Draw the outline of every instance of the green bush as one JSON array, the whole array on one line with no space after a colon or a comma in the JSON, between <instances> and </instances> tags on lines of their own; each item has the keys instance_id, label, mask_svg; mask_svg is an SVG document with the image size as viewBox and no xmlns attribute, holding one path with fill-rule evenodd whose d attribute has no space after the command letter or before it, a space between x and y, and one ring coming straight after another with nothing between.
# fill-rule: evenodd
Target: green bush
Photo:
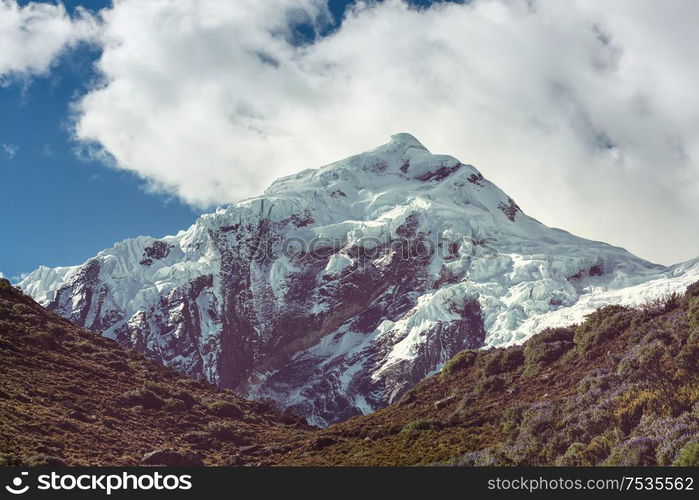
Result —
<instances>
[{"instance_id":1,"label":"green bush","mask_svg":"<svg viewBox=\"0 0 699 500\"><path fill-rule=\"evenodd\" d=\"M485 354L483 364L483 371L484 375L489 376L513 371L523 364L524 360L524 356L521 347L517 346L504 349L492 349Z\"/></svg>"},{"instance_id":2,"label":"green bush","mask_svg":"<svg viewBox=\"0 0 699 500\"><path fill-rule=\"evenodd\" d=\"M609 466L649 466L656 465L656 461L655 457L656 453L657 442L645 437L637 437L620 444L613 448L611 452L603 464Z\"/></svg>"},{"instance_id":3,"label":"green bush","mask_svg":"<svg viewBox=\"0 0 699 500\"><path fill-rule=\"evenodd\" d=\"M411 434L427 430L439 430L443 428L443 424L439 420L433 419L421 419L410 422L401 429L400 433L404 435Z\"/></svg>"},{"instance_id":4,"label":"green bush","mask_svg":"<svg viewBox=\"0 0 699 500\"><path fill-rule=\"evenodd\" d=\"M525 343L524 350L524 371L525 375L531 375L537 372L542 368L554 362L574 347L573 341L574 330L567 328L554 328L552 329L547 329L531 338Z\"/></svg>"},{"instance_id":5,"label":"green bush","mask_svg":"<svg viewBox=\"0 0 699 500\"><path fill-rule=\"evenodd\" d=\"M501 392L506 386L506 378L501 375L494 375L488 377L484 379L478 384L474 390L475 393L480 396Z\"/></svg>"},{"instance_id":6,"label":"green bush","mask_svg":"<svg viewBox=\"0 0 699 500\"><path fill-rule=\"evenodd\" d=\"M681 348L679 353L676 358L676 366L681 372L681 377L697 377L699 374L699 364L697 361L699 358L699 326L695 330L690 333L684 346Z\"/></svg>"},{"instance_id":7,"label":"green bush","mask_svg":"<svg viewBox=\"0 0 699 500\"><path fill-rule=\"evenodd\" d=\"M690 299L689 304L687 316L688 323L691 328L695 329L699 329L699 297L694 297ZM699 285L699 282L696 284Z\"/></svg>"},{"instance_id":8,"label":"green bush","mask_svg":"<svg viewBox=\"0 0 699 500\"><path fill-rule=\"evenodd\" d=\"M679 466L686 466L695 467L699 466L699 442L695 441L687 444L681 449L676 460L672 465Z\"/></svg>"},{"instance_id":9,"label":"green bush","mask_svg":"<svg viewBox=\"0 0 699 500\"><path fill-rule=\"evenodd\" d=\"M690 285L689 285L686 291L686 296L691 297L699 297L699 281L698 281L694 283Z\"/></svg>"},{"instance_id":10,"label":"green bush","mask_svg":"<svg viewBox=\"0 0 699 500\"><path fill-rule=\"evenodd\" d=\"M501 419L501 424L504 431L510 434L517 430L521 424L524 411L528 409L529 405L522 403L517 403L508 407L503 413Z\"/></svg>"},{"instance_id":11,"label":"green bush","mask_svg":"<svg viewBox=\"0 0 699 500\"><path fill-rule=\"evenodd\" d=\"M663 343L658 341L648 344L640 344L634 347L619 363L617 367L617 373L635 380L640 379L644 380L649 377L655 377L662 372L661 362L666 354L666 348Z\"/></svg>"},{"instance_id":12,"label":"green bush","mask_svg":"<svg viewBox=\"0 0 699 500\"><path fill-rule=\"evenodd\" d=\"M556 460L556 466L585 466L594 465L590 463L585 455L585 450L586 446L582 443L578 442L573 442L567 449L565 453Z\"/></svg>"},{"instance_id":13,"label":"green bush","mask_svg":"<svg viewBox=\"0 0 699 500\"><path fill-rule=\"evenodd\" d=\"M585 321L575 329L574 342L581 353L585 352L607 340L614 338L630 326L634 317L634 311L627 307L618 305L611 305L600 308L588 315Z\"/></svg>"},{"instance_id":14,"label":"green bush","mask_svg":"<svg viewBox=\"0 0 699 500\"><path fill-rule=\"evenodd\" d=\"M477 351L471 350L463 350L457 354L443 366L441 373L442 378L448 377L455 373L470 367L474 364L478 356Z\"/></svg>"},{"instance_id":15,"label":"green bush","mask_svg":"<svg viewBox=\"0 0 699 500\"><path fill-rule=\"evenodd\" d=\"M578 393L582 395L594 391L606 391L620 383L619 377L613 374L594 372L585 377L578 383L577 388Z\"/></svg>"},{"instance_id":16,"label":"green bush","mask_svg":"<svg viewBox=\"0 0 699 500\"><path fill-rule=\"evenodd\" d=\"M520 346L508 348L501 358L501 367L503 372L508 372L513 371L523 365L525 357L524 356L523 350Z\"/></svg>"},{"instance_id":17,"label":"green bush","mask_svg":"<svg viewBox=\"0 0 699 500\"><path fill-rule=\"evenodd\" d=\"M639 308L646 321L652 318L671 311L679 307L682 303L682 296L673 292L642 304Z\"/></svg>"}]
</instances>

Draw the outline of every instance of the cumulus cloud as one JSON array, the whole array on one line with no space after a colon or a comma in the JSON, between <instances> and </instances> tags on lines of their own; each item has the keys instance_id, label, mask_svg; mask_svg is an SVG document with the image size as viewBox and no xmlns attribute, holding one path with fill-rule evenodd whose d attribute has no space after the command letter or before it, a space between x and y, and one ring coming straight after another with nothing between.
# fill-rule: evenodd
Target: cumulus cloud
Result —
<instances>
[{"instance_id":1,"label":"cumulus cloud","mask_svg":"<svg viewBox=\"0 0 699 500\"><path fill-rule=\"evenodd\" d=\"M623 245L644 257L668 263L696 256L699 251L698 205L699 189L699 95L695 90L699 69L694 60L699 34L694 25L699 15L699 4L690 0L677 0L661 7L653 0L586 1L480 0L465 4L438 4L418 11L397 0L356 5L332 34L304 44L295 43L292 26L300 22L320 30L329 22L325 3L319 0L227 1L160 0L156 1L121 0L101 14L100 43L104 50L97 64L104 81L74 104L75 136L118 167L137 173L157 189L166 190L199 207L260 193L276 177L320 165L385 142L392 132L410 131L434 152L448 153L474 165L517 200L525 211L547 224L562 227L580 235Z\"/></svg>"},{"instance_id":2,"label":"cumulus cloud","mask_svg":"<svg viewBox=\"0 0 699 500\"><path fill-rule=\"evenodd\" d=\"M97 25L96 20L79 8L74 17L69 16L63 4L33 3L20 6L16 0L0 0L0 73L0 86L12 78L24 78L45 73L60 53L79 42L89 40L93 35Z\"/></svg>"}]
</instances>

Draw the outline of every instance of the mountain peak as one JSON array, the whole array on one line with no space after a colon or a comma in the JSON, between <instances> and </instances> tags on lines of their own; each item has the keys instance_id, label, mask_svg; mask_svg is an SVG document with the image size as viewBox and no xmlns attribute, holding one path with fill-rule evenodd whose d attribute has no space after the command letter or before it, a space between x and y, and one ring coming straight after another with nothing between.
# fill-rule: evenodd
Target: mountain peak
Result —
<instances>
[{"instance_id":1,"label":"mountain peak","mask_svg":"<svg viewBox=\"0 0 699 500\"><path fill-rule=\"evenodd\" d=\"M391 144L402 145L409 147L413 147L428 151L428 149L417 139L413 135L408 133L403 132L391 135Z\"/></svg>"}]
</instances>

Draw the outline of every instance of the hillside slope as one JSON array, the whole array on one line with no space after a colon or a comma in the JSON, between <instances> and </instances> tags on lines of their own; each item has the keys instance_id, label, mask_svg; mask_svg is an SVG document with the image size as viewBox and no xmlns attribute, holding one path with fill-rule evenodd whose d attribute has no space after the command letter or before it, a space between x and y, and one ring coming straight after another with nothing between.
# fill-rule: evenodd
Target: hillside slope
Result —
<instances>
[{"instance_id":1,"label":"hillside slope","mask_svg":"<svg viewBox=\"0 0 699 500\"><path fill-rule=\"evenodd\" d=\"M395 134L387 144L318 169L309 169L274 182L263 194L201 216L193 226L173 236L132 238L105 250L79 266L37 269L20 283L21 288L41 304L81 326L107 336L185 374L200 377L252 399L270 399L321 426L384 408L463 349L517 343L546 326L565 324L604 304L633 302L685 287L687 279L699 279L699 265L671 268L655 265L611 245L582 238L531 219L511 198L473 167L451 156L431 153L410 134Z\"/></svg>"},{"instance_id":2,"label":"hillside slope","mask_svg":"<svg viewBox=\"0 0 699 500\"><path fill-rule=\"evenodd\" d=\"M223 465L261 462L272 445L279 452L292 446L296 439L309 433L311 429L294 416L284 416L262 404L245 401L229 392L221 392L208 383L192 380L94 333L83 330L43 308L11 286L7 280L0 279L0 465L29 465L52 464L87 465L192 464Z\"/></svg>"},{"instance_id":3,"label":"hillside slope","mask_svg":"<svg viewBox=\"0 0 699 500\"><path fill-rule=\"evenodd\" d=\"M578 326L548 329L532 337L521 346L462 352L446 364L441 374L425 379L397 402L368 416L354 418L319 432L314 441L275 458L276 463L300 465L407 465L436 463L466 465L699 465L699 281L683 295L673 294L635 309L611 305L597 310Z\"/></svg>"},{"instance_id":4,"label":"hillside slope","mask_svg":"<svg viewBox=\"0 0 699 500\"><path fill-rule=\"evenodd\" d=\"M0 284L0 465L68 464L73 465L199 464L214 465L405 465L428 464L489 465L584 465L607 464L640 465L699 465L699 283L690 286L685 295L672 295L635 309L612 305L598 310L578 326L545 330L519 346L462 352L449 361L440 374L427 378L389 407L324 429L311 429L291 415L282 415L259 403L245 401L231 393L185 377L93 333L82 330L43 308L1 279Z\"/></svg>"}]
</instances>

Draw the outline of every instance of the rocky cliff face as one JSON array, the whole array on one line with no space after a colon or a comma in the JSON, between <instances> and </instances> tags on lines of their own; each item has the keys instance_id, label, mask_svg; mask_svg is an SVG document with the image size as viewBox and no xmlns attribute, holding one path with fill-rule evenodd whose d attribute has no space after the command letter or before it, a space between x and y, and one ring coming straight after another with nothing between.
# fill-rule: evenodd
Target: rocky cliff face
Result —
<instances>
[{"instance_id":1,"label":"rocky cliff face","mask_svg":"<svg viewBox=\"0 0 699 500\"><path fill-rule=\"evenodd\" d=\"M387 145L318 169L312 169L278 180L260 197L249 199L200 217L191 228L163 238L139 237L121 242L79 266L35 270L19 286L43 305L78 324L112 338L186 374L200 376L253 398L271 399L321 425L384 407L463 348L520 342L542 325L577 318L600 304L589 297L685 274L687 269L661 268L607 244L581 239L561 230L549 228L524 214L514 201L473 168L450 156L430 154L412 135L398 134ZM610 297L609 302L628 300L623 293Z\"/></svg>"}]
</instances>

